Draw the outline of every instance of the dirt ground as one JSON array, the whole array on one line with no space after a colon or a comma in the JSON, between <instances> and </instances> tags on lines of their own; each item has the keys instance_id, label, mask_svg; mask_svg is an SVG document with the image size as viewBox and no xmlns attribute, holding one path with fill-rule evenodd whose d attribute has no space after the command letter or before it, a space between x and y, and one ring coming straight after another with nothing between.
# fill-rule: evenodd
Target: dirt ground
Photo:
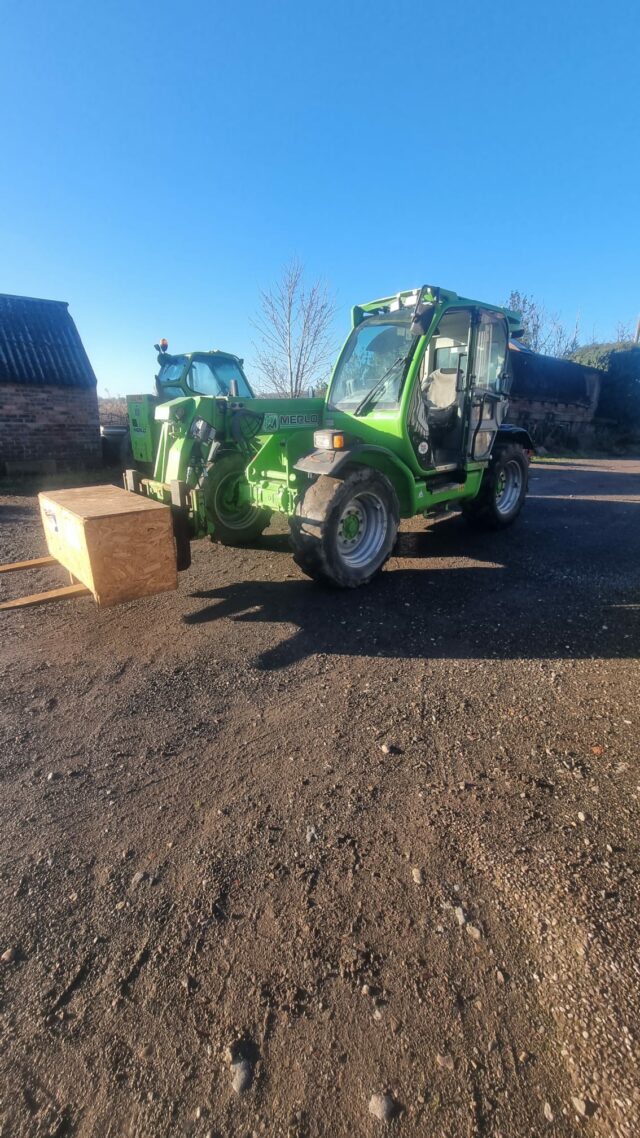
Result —
<instances>
[{"instance_id":1,"label":"dirt ground","mask_svg":"<svg viewBox=\"0 0 640 1138\"><path fill-rule=\"evenodd\" d=\"M304 579L291 561L281 525L248 552L199 544L178 592L99 612L89 598L0 615L1 715L0 952L0 1134L7 1136L370 1136L616 1136L634 1138L640 1132L638 904L640 461L537 463L525 512L509 533L478 536L459 517L404 523L397 553L377 583L353 594L325 592ZM9 561L45 552L33 496L0 497L0 557ZM66 582L56 569L33 574L33 589ZM8 598L27 586L13 575L1 583Z\"/></svg>"}]
</instances>

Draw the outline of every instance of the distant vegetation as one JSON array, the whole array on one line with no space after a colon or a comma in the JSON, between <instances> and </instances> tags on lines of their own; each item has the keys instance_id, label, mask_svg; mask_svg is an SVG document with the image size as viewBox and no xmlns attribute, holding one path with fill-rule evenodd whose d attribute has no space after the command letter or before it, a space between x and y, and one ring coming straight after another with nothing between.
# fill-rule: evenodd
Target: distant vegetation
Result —
<instances>
[{"instance_id":1,"label":"distant vegetation","mask_svg":"<svg viewBox=\"0 0 640 1138\"><path fill-rule=\"evenodd\" d=\"M597 414L599 419L608 420L622 436L637 436L640 425L640 346L628 340L608 343L595 343L581 347L572 353L570 358L578 363L599 369L604 372Z\"/></svg>"},{"instance_id":2,"label":"distant vegetation","mask_svg":"<svg viewBox=\"0 0 640 1138\"><path fill-rule=\"evenodd\" d=\"M104 397L98 397L100 422L104 425L126 424L128 418L126 398L121 396L114 396L108 395Z\"/></svg>"},{"instance_id":3,"label":"distant vegetation","mask_svg":"<svg viewBox=\"0 0 640 1138\"><path fill-rule=\"evenodd\" d=\"M522 342L533 351L558 358L567 358L578 348L578 323L571 329L567 329L562 323L557 315L548 312L545 307L531 296L518 290L512 290L505 305L508 309L520 313L524 329Z\"/></svg>"}]
</instances>

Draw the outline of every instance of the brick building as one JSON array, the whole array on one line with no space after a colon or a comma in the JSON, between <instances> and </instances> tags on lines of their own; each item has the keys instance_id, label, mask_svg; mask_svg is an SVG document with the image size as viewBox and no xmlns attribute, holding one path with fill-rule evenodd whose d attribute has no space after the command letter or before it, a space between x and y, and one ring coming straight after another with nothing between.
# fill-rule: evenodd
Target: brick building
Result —
<instances>
[{"instance_id":1,"label":"brick building","mask_svg":"<svg viewBox=\"0 0 640 1138\"><path fill-rule=\"evenodd\" d=\"M101 460L101 450L96 378L66 303L62 302L0 294L0 471L8 473L26 470L54 470L98 465Z\"/></svg>"}]
</instances>

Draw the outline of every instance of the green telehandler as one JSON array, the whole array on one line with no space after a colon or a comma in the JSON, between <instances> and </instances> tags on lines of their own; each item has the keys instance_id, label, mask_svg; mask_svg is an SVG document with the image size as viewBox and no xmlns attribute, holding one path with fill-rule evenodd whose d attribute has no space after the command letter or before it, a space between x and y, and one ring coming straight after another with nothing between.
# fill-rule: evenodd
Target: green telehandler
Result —
<instances>
[{"instance_id":1,"label":"green telehandler","mask_svg":"<svg viewBox=\"0 0 640 1138\"><path fill-rule=\"evenodd\" d=\"M206 536L226 544L240 545L256 541L276 511L288 516L294 559L309 577L345 588L366 584L380 571L394 548L400 519L459 507L472 524L501 529L515 520L527 493L529 456L534 448L528 433L505 422L510 384L509 340L523 335L520 316L503 308L464 298L445 288L427 285L353 308L352 329L337 360L324 398L255 398L240 367L231 366L203 393L193 373L197 353L184 366L179 396L155 407L157 441L152 478L130 469L125 474L125 488L172 506L179 569L190 564L190 540Z\"/></svg>"}]
</instances>

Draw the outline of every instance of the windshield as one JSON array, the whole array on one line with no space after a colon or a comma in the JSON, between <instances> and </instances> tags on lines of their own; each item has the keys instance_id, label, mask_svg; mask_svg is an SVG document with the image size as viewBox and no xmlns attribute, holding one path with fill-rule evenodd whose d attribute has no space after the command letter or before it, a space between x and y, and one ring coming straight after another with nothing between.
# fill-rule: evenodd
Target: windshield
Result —
<instances>
[{"instance_id":1,"label":"windshield","mask_svg":"<svg viewBox=\"0 0 640 1138\"><path fill-rule=\"evenodd\" d=\"M376 406L387 409L397 407L406 370L406 361L415 338L410 331L411 313L404 310L397 313L388 313L368 317L351 333L336 367L330 393L330 406L349 411L355 411L371 393L369 408ZM379 391L374 391L377 385L381 385Z\"/></svg>"},{"instance_id":2,"label":"windshield","mask_svg":"<svg viewBox=\"0 0 640 1138\"><path fill-rule=\"evenodd\" d=\"M198 359L193 360L187 376L187 382L190 389L199 394L209 396L223 396L228 394L230 381L236 379L238 387L238 395L247 398L251 398L251 391L244 375L237 361L230 357L217 356Z\"/></svg>"}]
</instances>

